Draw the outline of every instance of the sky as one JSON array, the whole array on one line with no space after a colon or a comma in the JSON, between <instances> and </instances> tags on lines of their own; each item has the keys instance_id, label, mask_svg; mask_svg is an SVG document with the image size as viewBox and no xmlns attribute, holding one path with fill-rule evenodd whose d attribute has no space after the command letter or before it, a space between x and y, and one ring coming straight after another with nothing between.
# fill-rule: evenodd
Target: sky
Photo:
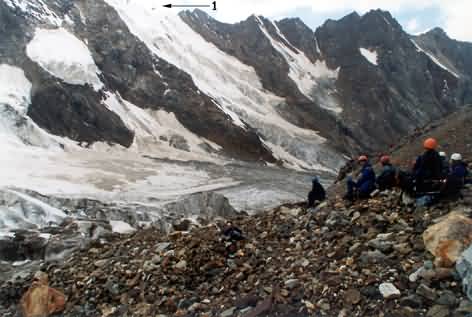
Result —
<instances>
[{"instance_id":1,"label":"sky","mask_svg":"<svg viewBox=\"0 0 472 317\"><path fill-rule=\"evenodd\" d=\"M472 42L472 0L348 0L216 0L217 11L207 9L210 14L220 21L231 23L243 20L252 14L262 15L276 20L286 17L299 17L314 30L328 19L338 19L353 11L362 14L372 9L379 9L388 10L400 23L406 31L412 34L419 34L435 27L441 27L454 39ZM163 3L184 4L209 4L214 0L129 0L133 1L151 1Z\"/></svg>"}]
</instances>

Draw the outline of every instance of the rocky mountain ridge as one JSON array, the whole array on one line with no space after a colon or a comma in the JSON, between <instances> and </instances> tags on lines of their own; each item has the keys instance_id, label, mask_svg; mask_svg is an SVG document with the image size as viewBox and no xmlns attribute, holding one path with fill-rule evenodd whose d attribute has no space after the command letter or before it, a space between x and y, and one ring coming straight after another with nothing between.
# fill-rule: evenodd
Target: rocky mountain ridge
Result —
<instances>
[{"instance_id":1,"label":"rocky mountain ridge","mask_svg":"<svg viewBox=\"0 0 472 317\"><path fill-rule=\"evenodd\" d=\"M411 38L388 12L372 11L363 16L353 13L338 21L329 20L314 32L299 19L289 19L273 22L263 17L252 16L245 21L232 25L218 22L202 11L182 12L179 17L168 17L134 1L114 0L103 1L3 0L0 4L2 42L0 54L0 63L20 68L32 84L30 104L26 114L41 128L50 133L90 144L99 140L128 147L141 142L142 136L136 125L147 123L128 117L143 108L146 113L165 111L173 114L184 127L202 139L201 144L204 151L216 151L233 158L254 161L277 162L307 168L323 165L332 168L342 159L341 154L380 149L395 136L408 134L416 127L453 111L470 99L470 73L467 57L467 43L454 45L454 41L446 37L442 39L448 52L433 51L419 38ZM77 43L90 52L90 61L98 74L96 87L68 82L63 71L81 74L80 65L72 63L56 52L48 57L47 50L61 50L48 44L40 35L62 41L51 31L58 28L66 36L76 37ZM145 139L157 146L174 146L168 138L150 133L153 139ZM447 55L451 69L435 62ZM179 136L183 144L178 149L188 150L188 140ZM209 49L215 58L212 62L203 56ZM209 143L216 144L218 148L209 149ZM151 26L147 21L157 21Z\"/></svg>"}]
</instances>

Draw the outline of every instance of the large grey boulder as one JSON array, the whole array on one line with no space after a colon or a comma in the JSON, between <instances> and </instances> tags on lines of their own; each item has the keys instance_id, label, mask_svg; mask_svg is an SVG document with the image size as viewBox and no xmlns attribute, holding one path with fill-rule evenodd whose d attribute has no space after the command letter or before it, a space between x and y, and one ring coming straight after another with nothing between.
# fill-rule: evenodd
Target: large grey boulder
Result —
<instances>
[{"instance_id":1,"label":"large grey boulder","mask_svg":"<svg viewBox=\"0 0 472 317\"><path fill-rule=\"evenodd\" d=\"M472 246L465 250L459 259L456 264L456 269L460 276L461 277L464 291L469 299L472 300Z\"/></svg>"}]
</instances>

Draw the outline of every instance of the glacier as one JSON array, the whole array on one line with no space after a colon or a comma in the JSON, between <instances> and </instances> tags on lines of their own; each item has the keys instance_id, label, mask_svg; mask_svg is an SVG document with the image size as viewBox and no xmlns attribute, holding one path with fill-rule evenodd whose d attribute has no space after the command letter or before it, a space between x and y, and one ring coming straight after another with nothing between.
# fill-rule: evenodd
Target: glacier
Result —
<instances>
[{"instance_id":1,"label":"glacier","mask_svg":"<svg viewBox=\"0 0 472 317\"><path fill-rule=\"evenodd\" d=\"M158 110L142 109L121 97L118 92L109 90L100 78L101 74L85 41L80 39L64 26L73 23L67 16L62 19L48 8L43 1L17 0L4 0L10 5L36 17L41 23L26 48L27 56L58 80L75 85L90 85L103 96L102 105L117 114L129 129L135 132L135 139L130 148L97 142L87 148L67 138L52 135L35 124L27 115L31 100L32 84L20 67L0 63L0 143L6 154L0 157L0 190L12 203L2 207L5 216L0 219L2 230L21 228L37 228L60 223L66 216L62 211L26 194L25 190L35 191L46 196L71 199L89 199L115 203L124 205L158 206L179 201L194 193L215 192L225 195L235 209L253 212L282 203L303 200L310 187L310 180L315 172L325 180L332 179L336 168L345 160L327 146L326 141L315 131L300 128L284 119L277 110L286 100L265 90L253 67L244 64L208 43L178 16L157 14L150 3L121 0L106 0L115 7L129 27L156 55L190 74L198 88L213 99L214 104L228 115L232 123L244 129L255 129L264 144L283 163L283 167L241 162L222 156L220 146L191 132L178 121L174 113ZM337 72L326 68L324 62L309 64L301 54L294 68L301 72L304 67L311 67L314 78L299 74L301 79L297 82L302 88L317 84L318 80L325 78L336 80ZM112 224L117 231L130 230L126 223L118 222ZM327 107L335 112L343 109ZM27 214L22 206L32 211Z\"/></svg>"}]
</instances>

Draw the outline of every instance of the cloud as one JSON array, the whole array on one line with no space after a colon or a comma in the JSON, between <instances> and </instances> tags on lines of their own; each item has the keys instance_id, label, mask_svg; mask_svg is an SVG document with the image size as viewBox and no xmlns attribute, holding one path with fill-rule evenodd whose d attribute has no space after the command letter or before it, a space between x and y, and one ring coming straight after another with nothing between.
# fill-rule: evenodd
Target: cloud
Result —
<instances>
[{"instance_id":1,"label":"cloud","mask_svg":"<svg viewBox=\"0 0 472 317\"><path fill-rule=\"evenodd\" d=\"M445 29L449 36L459 40L472 41L472 1L452 0L448 0L447 4L443 4L445 15Z\"/></svg>"},{"instance_id":2,"label":"cloud","mask_svg":"<svg viewBox=\"0 0 472 317\"><path fill-rule=\"evenodd\" d=\"M415 33L418 29L419 28L419 24L417 18L412 18L414 19L409 20L407 24L406 25L406 30L411 33Z\"/></svg>"}]
</instances>

